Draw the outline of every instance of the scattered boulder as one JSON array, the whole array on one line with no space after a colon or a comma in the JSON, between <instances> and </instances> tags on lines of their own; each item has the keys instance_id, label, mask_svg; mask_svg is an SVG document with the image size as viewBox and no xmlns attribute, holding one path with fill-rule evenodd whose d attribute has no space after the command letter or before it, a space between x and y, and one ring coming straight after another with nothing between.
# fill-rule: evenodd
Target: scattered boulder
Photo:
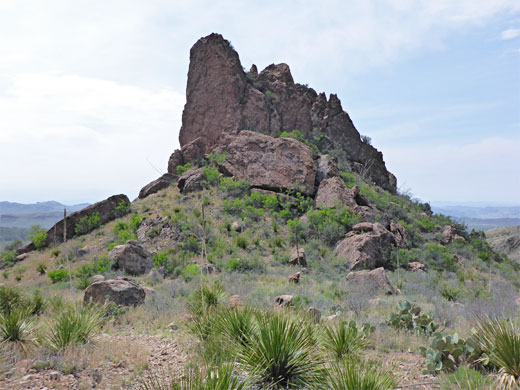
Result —
<instances>
[{"instance_id":1,"label":"scattered boulder","mask_svg":"<svg viewBox=\"0 0 520 390\"><path fill-rule=\"evenodd\" d=\"M448 225L443 228L442 237L440 241L441 245L446 245L454 241L465 241L464 237L460 235L455 226L451 225Z\"/></svg>"},{"instance_id":2,"label":"scattered boulder","mask_svg":"<svg viewBox=\"0 0 520 390\"><path fill-rule=\"evenodd\" d=\"M382 154L367 142L363 141L347 113L342 108L340 100L333 93L328 100L324 93L319 93L301 84L295 83L287 64L272 64L260 72L253 68L247 74L243 69L238 54L220 34L212 34L198 40L191 49L186 92L187 101L182 116L182 125L179 136L183 159L183 163L195 162L214 148L226 134L236 135L240 130L247 129L273 136L283 131L298 129L308 138L319 135L324 148L334 151L340 151L344 162L351 165L354 169L382 187L391 191L396 192L396 178L386 169ZM196 140L196 148L192 145Z\"/></svg>"},{"instance_id":3,"label":"scattered boulder","mask_svg":"<svg viewBox=\"0 0 520 390\"><path fill-rule=\"evenodd\" d=\"M247 181L254 187L270 190L278 191L297 188L307 195L313 195L315 191L314 187L316 175L316 165L313 158L313 152L308 146L292 138L276 138L252 131L241 131L238 135L225 137L217 149L217 153L224 153L226 157L220 168L225 174Z\"/></svg>"},{"instance_id":4,"label":"scattered boulder","mask_svg":"<svg viewBox=\"0 0 520 390\"><path fill-rule=\"evenodd\" d=\"M215 264L208 263L206 264L201 265L201 272L206 275L212 274L216 274L218 271L218 270Z\"/></svg>"},{"instance_id":5,"label":"scattered boulder","mask_svg":"<svg viewBox=\"0 0 520 390\"><path fill-rule=\"evenodd\" d=\"M183 156L181 150L177 149L171 155L168 162L168 167L167 172L171 175L175 177L178 176L177 171L177 167L183 165L184 165L184 161Z\"/></svg>"},{"instance_id":6,"label":"scattered boulder","mask_svg":"<svg viewBox=\"0 0 520 390\"><path fill-rule=\"evenodd\" d=\"M232 295L229 300L229 308L238 308L243 306L243 300L241 296L237 294L236 295Z\"/></svg>"},{"instance_id":7,"label":"scattered boulder","mask_svg":"<svg viewBox=\"0 0 520 390\"><path fill-rule=\"evenodd\" d=\"M151 254L136 241L130 240L127 244L115 246L110 252L108 257L116 262L117 267L123 270L127 273L135 276L144 274L148 272L152 269L153 265Z\"/></svg>"},{"instance_id":8,"label":"scattered boulder","mask_svg":"<svg viewBox=\"0 0 520 390\"><path fill-rule=\"evenodd\" d=\"M315 199L315 203L316 207L337 207L338 205L347 207L357 214L362 215L366 215L373 212L372 208L366 198L359 193L360 190L358 185L348 189L342 179L336 176L325 179L320 184Z\"/></svg>"},{"instance_id":9,"label":"scattered boulder","mask_svg":"<svg viewBox=\"0 0 520 390\"><path fill-rule=\"evenodd\" d=\"M386 261L388 254L397 243L393 234L389 231L380 223L374 223L364 222L355 225L352 231L347 234L345 238L338 242L334 251L335 256L346 259L350 270L373 269L386 266Z\"/></svg>"},{"instance_id":10,"label":"scattered boulder","mask_svg":"<svg viewBox=\"0 0 520 390\"><path fill-rule=\"evenodd\" d=\"M77 251L77 256L80 257L86 256L87 254L91 252L93 248L91 246L87 245L81 248Z\"/></svg>"},{"instance_id":11,"label":"scattered boulder","mask_svg":"<svg viewBox=\"0 0 520 390\"><path fill-rule=\"evenodd\" d=\"M391 284L387 277L383 267L380 267L373 270L365 270L350 272L346 277L347 282L353 287L360 289L371 295L383 294L388 295L397 294L398 292Z\"/></svg>"},{"instance_id":12,"label":"scattered boulder","mask_svg":"<svg viewBox=\"0 0 520 390\"><path fill-rule=\"evenodd\" d=\"M300 280L301 273L299 272L297 272L297 273L289 275L288 279L289 283L293 283L298 284Z\"/></svg>"},{"instance_id":13,"label":"scattered boulder","mask_svg":"<svg viewBox=\"0 0 520 390\"><path fill-rule=\"evenodd\" d=\"M202 190L203 184L206 179L204 171L201 167L196 169L191 169L184 173L178 180L178 187L181 192L185 193Z\"/></svg>"},{"instance_id":14,"label":"scattered boulder","mask_svg":"<svg viewBox=\"0 0 520 390\"><path fill-rule=\"evenodd\" d=\"M294 250L290 257L288 261L288 264L292 265L296 265L304 267L308 266L307 265L306 258L304 249L300 247L298 252L295 248Z\"/></svg>"},{"instance_id":15,"label":"scattered boulder","mask_svg":"<svg viewBox=\"0 0 520 390\"><path fill-rule=\"evenodd\" d=\"M280 295L275 298L275 303L279 306L284 306L289 307L287 306L292 306L293 298L293 296L291 295Z\"/></svg>"},{"instance_id":16,"label":"scattered boulder","mask_svg":"<svg viewBox=\"0 0 520 390\"><path fill-rule=\"evenodd\" d=\"M231 229L236 232L240 233L243 232L244 228L244 226L241 222L237 221L233 221L231 224Z\"/></svg>"},{"instance_id":17,"label":"scattered boulder","mask_svg":"<svg viewBox=\"0 0 520 390\"><path fill-rule=\"evenodd\" d=\"M413 272L425 272L426 270L426 265L422 263L413 261L415 262L412 262L408 263L408 269Z\"/></svg>"},{"instance_id":18,"label":"scattered boulder","mask_svg":"<svg viewBox=\"0 0 520 390\"><path fill-rule=\"evenodd\" d=\"M93 283L85 290L84 297L84 304L87 304L91 302L104 305L106 300L110 301L118 305L129 306L136 306L144 303L146 294L143 288L135 281L131 279L122 277Z\"/></svg>"},{"instance_id":19,"label":"scattered boulder","mask_svg":"<svg viewBox=\"0 0 520 390\"><path fill-rule=\"evenodd\" d=\"M178 176L168 173L166 173L155 180L149 183L140 190L138 197L140 199L144 199L150 195L154 194L163 189L167 188L174 183Z\"/></svg>"},{"instance_id":20,"label":"scattered boulder","mask_svg":"<svg viewBox=\"0 0 520 390\"><path fill-rule=\"evenodd\" d=\"M321 311L318 309L313 307L309 307L307 310L307 312L314 323L319 323L321 319Z\"/></svg>"},{"instance_id":21,"label":"scattered boulder","mask_svg":"<svg viewBox=\"0 0 520 390\"><path fill-rule=\"evenodd\" d=\"M318 163L316 177L316 184L319 185L323 180L328 179L334 177L340 177L340 171L338 167L331 157L327 155L321 155L318 160Z\"/></svg>"},{"instance_id":22,"label":"scattered boulder","mask_svg":"<svg viewBox=\"0 0 520 390\"><path fill-rule=\"evenodd\" d=\"M392 220L390 223L390 231L394 236L396 240L396 242L399 248L410 248L410 244L411 240L410 236L407 230L401 225Z\"/></svg>"},{"instance_id":23,"label":"scattered boulder","mask_svg":"<svg viewBox=\"0 0 520 390\"><path fill-rule=\"evenodd\" d=\"M28 256L29 258L29 253L25 253L18 255L16 258L16 262L19 262L25 260Z\"/></svg>"},{"instance_id":24,"label":"scattered boulder","mask_svg":"<svg viewBox=\"0 0 520 390\"><path fill-rule=\"evenodd\" d=\"M174 242L178 240L179 236L179 232L173 222L167 217L157 216L153 218L142 219L137 230L137 237L140 242L148 245L155 240L160 238L168 242Z\"/></svg>"}]
</instances>

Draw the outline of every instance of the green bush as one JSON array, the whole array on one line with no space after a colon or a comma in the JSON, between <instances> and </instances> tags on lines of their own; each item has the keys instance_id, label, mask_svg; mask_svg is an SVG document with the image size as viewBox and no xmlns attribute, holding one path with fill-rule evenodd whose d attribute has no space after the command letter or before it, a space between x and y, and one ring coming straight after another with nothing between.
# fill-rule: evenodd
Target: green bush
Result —
<instances>
[{"instance_id":1,"label":"green bush","mask_svg":"<svg viewBox=\"0 0 520 390\"><path fill-rule=\"evenodd\" d=\"M101 219L98 212L96 212L90 215L82 217L76 224L74 229L76 235L81 235L86 234L95 229L101 226Z\"/></svg>"},{"instance_id":2,"label":"green bush","mask_svg":"<svg viewBox=\"0 0 520 390\"><path fill-rule=\"evenodd\" d=\"M53 283L57 283L57 282L69 279L69 275L68 270L64 269L59 269L51 271L47 272L48 277L52 280Z\"/></svg>"},{"instance_id":3,"label":"green bush","mask_svg":"<svg viewBox=\"0 0 520 390\"><path fill-rule=\"evenodd\" d=\"M181 274L182 278L186 281L190 281L191 280L196 276L200 274L200 267L196 264L191 264L187 265L182 269Z\"/></svg>"},{"instance_id":4,"label":"green bush","mask_svg":"<svg viewBox=\"0 0 520 390\"><path fill-rule=\"evenodd\" d=\"M236 198L243 195L248 191L250 187L250 183L244 180L237 179L230 177L220 177L220 189L226 198Z\"/></svg>"},{"instance_id":5,"label":"green bush","mask_svg":"<svg viewBox=\"0 0 520 390\"><path fill-rule=\"evenodd\" d=\"M131 210L131 205L130 203L125 201L126 200L121 200L117 206L116 205L115 211L114 213L116 218L119 218L124 216L128 214Z\"/></svg>"},{"instance_id":6,"label":"green bush","mask_svg":"<svg viewBox=\"0 0 520 390\"><path fill-rule=\"evenodd\" d=\"M181 175L188 171L190 168L191 170L192 164L190 163L186 163L185 165L181 165L177 166L176 170L178 175L180 176Z\"/></svg>"},{"instance_id":7,"label":"green bush","mask_svg":"<svg viewBox=\"0 0 520 390\"><path fill-rule=\"evenodd\" d=\"M455 389L460 390L490 390L493 382L491 378L485 376L477 370L464 366L460 366L457 370L440 378L441 386L441 390L451 390Z\"/></svg>"},{"instance_id":8,"label":"green bush","mask_svg":"<svg viewBox=\"0 0 520 390\"><path fill-rule=\"evenodd\" d=\"M41 249L46 247L47 245L47 234L46 230L39 225L32 225L29 232L28 237L37 249Z\"/></svg>"},{"instance_id":9,"label":"green bush","mask_svg":"<svg viewBox=\"0 0 520 390\"><path fill-rule=\"evenodd\" d=\"M236 237L234 241L235 245L242 249L246 250L248 248L249 244L248 238L242 235L240 235Z\"/></svg>"},{"instance_id":10,"label":"green bush","mask_svg":"<svg viewBox=\"0 0 520 390\"><path fill-rule=\"evenodd\" d=\"M204 171L205 179L208 185L213 186L218 185L219 181L220 174L218 170L214 168L204 168Z\"/></svg>"}]
</instances>

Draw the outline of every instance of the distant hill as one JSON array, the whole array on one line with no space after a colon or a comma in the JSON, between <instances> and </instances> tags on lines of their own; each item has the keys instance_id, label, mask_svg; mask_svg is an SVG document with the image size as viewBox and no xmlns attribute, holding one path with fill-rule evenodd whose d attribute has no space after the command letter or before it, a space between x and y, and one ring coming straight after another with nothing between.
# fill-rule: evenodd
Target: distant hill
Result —
<instances>
[{"instance_id":1,"label":"distant hill","mask_svg":"<svg viewBox=\"0 0 520 390\"><path fill-rule=\"evenodd\" d=\"M486 239L493 249L499 252L505 253L510 258L517 261L520 261L520 226L509 226L486 231Z\"/></svg>"},{"instance_id":2,"label":"distant hill","mask_svg":"<svg viewBox=\"0 0 520 390\"><path fill-rule=\"evenodd\" d=\"M432 211L438 214L447 215L467 224L469 230L473 229L478 230L487 230L507 226L520 225L520 206L480 205L473 205L437 203L432 203Z\"/></svg>"},{"instance_id":3,"label":"distant hill","mask_svg":"<svg viewBox=\"0 0 520 390\"><path fill-rule=\"evenodd\" d=\"M17 240L25 241L27 235L32 225L39 225L48 229L63 217L63 211L65 207L69 213L80 210L89 205L88 203L72 205L64 205L56 201L40 202L32 204L24 204L4 201L0 203L0 248L10 242Z\"/></svg>"}]
</instances>

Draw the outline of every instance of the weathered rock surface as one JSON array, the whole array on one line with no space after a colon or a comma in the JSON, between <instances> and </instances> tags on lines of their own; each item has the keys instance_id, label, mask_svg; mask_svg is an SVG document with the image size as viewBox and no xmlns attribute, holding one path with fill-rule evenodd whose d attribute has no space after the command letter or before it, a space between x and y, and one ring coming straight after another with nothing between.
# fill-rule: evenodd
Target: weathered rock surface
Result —
<instances>
[{"instance_id":1,"label":"weathered rock surface","mask_svg":"<svg viewBox=\"0 0 520 390\"><path fill-rule=\"evenodd\" d=\"M71 238L75 235L75 227L79 220L85 216L89 217L95 213L99 215L101 224L104 224L118 217L116 207L122 202L129 204L130 202L126 195L121 194L112 196L107 199L91 205L81 210L68 215L66 219L67 240ZM47 231L47 244L63 242L65 225L63 218ZM16 251L20 254L29 252L36 249L33 243L30 243Z\"/></svg>"},{"instance_id":2,"label":"weathered rock surface","mask_svg":"<svg viewBox=\"0 0 520 390\"><path fill-rule=\"evenodd\" d=\"M116 262L117 267L123 270L127 273L135 276L142 275L148 272L152 269L153 265L150 252L149 252L135 241L131 240L127 244L115 246L109 253L108 257Z\"/></svg>"},{"instance_id":3,"label":"weathered rock surface","mask_svg":"<svg viewBox=\"0 0 520 390\"><path fill-rule=\"evenodd\" d=\"M280 295L275 298L275 303L280 306L292 306L293 296L291 295Z\"/></svg>"},{"instance_id":4,"label":"weathered rock surface","mask_svg":"<svg viewBox=\"0 0 520 390\"><path fill-rule=\"evenodd\" d=\"M461 235L459 233L455 226L451 225L448 225L443 228L442 237L440 241L441 244L446 245L454 241L465 241L465 238Z\"/></svg>"},{"instance_id":5,"label":"weathered rock surface","mask_svg":"<svg viewBox=\"0 0 520 390\"><path fill-rule=\"evenodd\" d=\"M380 267L373 270L365 270L350 272L346 277L347 282L352 289L360 290L368 294L373 295L383 294L388 295L397 294L398 291L392 286L386 275L384 268Z\"/></svg>"},{"instance_id":6,"label":"weathered rock surface","mask_svg":"<svg viewBox=\"0 0 520 390\"><path fill-rule=\"evenodd\" d=\"M161 190L169 187L177 179L177 175L169 174L171 173L166 173L157 179L149 183L140 190L138 197L139 199L143 199L151 195L156 193Z\"/></svg>"},{"instance_id":7,"label":"weathered rock surface","mask_svg":"<svg viewBox=\"0 0 520 390\"><path fill-rule=\"evenodd\" d=\"M294 249L294 250L289 259L288 262L289 265L293 265L305 267L307 266L306 257L305 252L303 248L299 248L299 250Z\"/></svg>"},{"instance_id":8,"label":"weathered rock surface","mask_svg":"<svg viewBox=\"0 0 520 390\"><path fill-rule=\"evenodd\" d=\"M113 302L118 305L131 306L136 306L144 303L146 294L143 288L135 281L131 279L119 277L119 278L101 281L93 283L85 290L84 297L84 303L87 304L91 302L100 304L104 304L106 300Z\"/></svg>"},{"instance_id":9,"label":"weathered rock surface","mask_svg":"<svg viewBox=\"0 0 520 390\"><path fill-rule=\"evenodd\" d=\"M181 150L177 149L171 155L168 162L168 167L167 172L171 174L171 175L178 176L177 171L177 167L183 165L184 165L184 161L183 156Z\"/></svg>"},{"instance_id":10,"label":"weathered rock surface","mask_svg":"<svg viewBox=\"0 0 520 390\"><path fill-rule=\"evenodd\" d=\"M321 155L318 160L317 172L316 177L316 184L320 184L323 180L328 179L334 177L340 177L340 171L336 163L329 156L325 155Z\"/></svg>"},{"instance_id":11,"label":"weathered rock surface","mask_svg":"<svg viewBox=\"0 0 520 390\"><path fill-rule=\"evenodd\" d=\"M302 273L298 272L297 273L289 275L288 279L289 283L291 283L298 284L300 280L301 274Z\"/></svg>"},{"instance_id":12,"label":"weathered rock surface","mask_svg":"<svg viewBox=\"0 0 520 390\"><path fill-rule=\"evenodd\" d=\"M185 193L202 190L203 184L206 179L204 171L201 167L197 169L191 169L189 170L179 177L178 182L178 187L180 191Z\"/></svg>"},{"instance_id":13,"label":"weathered rock surface","mask_svg":"<svg viewBox=\"0 0 520 390\"><path fill-rule=\"evenodd\" d=\"M353 212L359 215L364 216L374 213L376 211L370 205L366 198L359 193L359 187L355 185L352 189L347 188L345 184L341 178L336 176L329 178L325 178L320 184L315 199L315 203L316 207L328 207L347 206Z\"/></svg>"},{"instance_id":14,"label":"weathered rock surface","mask_svg":"<svg viewBox=\"0 0 520 390\"><path fill-rule=\"evenodd\" d=\"M397 244L399 248L410 248L411 238L407 230L401 225L394 221L391 221L390 224L389 228L390 232L394 235Z\"/></svg>"},{"instance_id":15,"label":"weathered rock surface","mask_svg":"<svg viewBox=\"0 0 520 390\"><path fill-rule=\"evenodd\" d=\"M426 267L425 264L418 262L413 261L415 262L410 262L408 265L408 269L413 272L422 272L426 271Z\"/></svg>"},{"instance_id":16,"label":"weathered rock surface","mask_svg":"<svg viewBox=\"0 0 520 390\"><path fill-rule=\"evenodd\" d=\"M277 138L250 131L242 131L236 136L224 137L216 152L224 153L226 157L220 168L225 174L248 181L254 187L277 191L285 189L298 189L307 195L313 195L315 191L316 165L313 158L313 152L308 146L291 138Z\"/></svg>"},{"instance_id":17,"label":"weathered rock surface","mask_svg":"<svg viewBox=\"0 0 520 390\"><path fill-rule=\"evenodd\" d=\"M237 294L233 295L229 298L229 303L228 307L231 309L234 308L238 308L242 306L243 306L243 300L241 296Z\"/></svg>"},{"instance_id":18,"label":"weathered rock surface","mask_svg":"<svg viewBox=\"0 0 520 390\"><path fill-rule=\"evenodd\" d=\"M346 259L348 263L348 268L351 270L372 269L386 266L386 259L390 250L397 245L394 235L379 223L362 222L354 226L352 231L347 234L345 238L338 242L334 251L335 256Z\"/></svg>"},{"instance_id":19,"label":"weathered rock surface","mask_svg":"<svg viewBox=\"0 0 520 390\"><path fill-rule=\"evenodd\" d=\"M245 129L271 135L284 131L299 130L309 139L320 135L320 146L324 149L336 149L338 155L355 170L382 187L394 192L396 188L396 177L387 171L381 153L369 144L362 141L348 114L344 112L337 96L332 94L328 100L324 93L318 94L312 89L294 82L289 67L285 64L270 65L258 74L255 65L249 73L244 72L238 54L220 34L212 34L197 41L190 51L190 61L186 94L187 101L183 111L182 124L179 137L182 153L172 156L169 172L174 174L173 169L179 161L196 163L219 143L223 134L235 134Z\"/></svg>"}]
</instances>

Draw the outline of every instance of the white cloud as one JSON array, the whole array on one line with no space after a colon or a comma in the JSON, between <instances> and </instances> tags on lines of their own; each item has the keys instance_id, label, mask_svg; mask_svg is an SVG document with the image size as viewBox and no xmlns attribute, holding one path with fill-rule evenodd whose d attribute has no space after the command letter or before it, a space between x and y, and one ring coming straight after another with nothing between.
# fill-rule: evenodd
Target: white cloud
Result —
<instances>
[{"instance_id":1,"label":"white cloud","mask_svg":"<svg viewBox=\"0 0 520 390\"><path fill-rule=\"evenodd\" d=\"M519 36L520 36L520 29L516 29L510 28L511 29L504 30L501 34L501 39L504 40L508 40L513 39Z\"/></svg>"}]
</instances>

